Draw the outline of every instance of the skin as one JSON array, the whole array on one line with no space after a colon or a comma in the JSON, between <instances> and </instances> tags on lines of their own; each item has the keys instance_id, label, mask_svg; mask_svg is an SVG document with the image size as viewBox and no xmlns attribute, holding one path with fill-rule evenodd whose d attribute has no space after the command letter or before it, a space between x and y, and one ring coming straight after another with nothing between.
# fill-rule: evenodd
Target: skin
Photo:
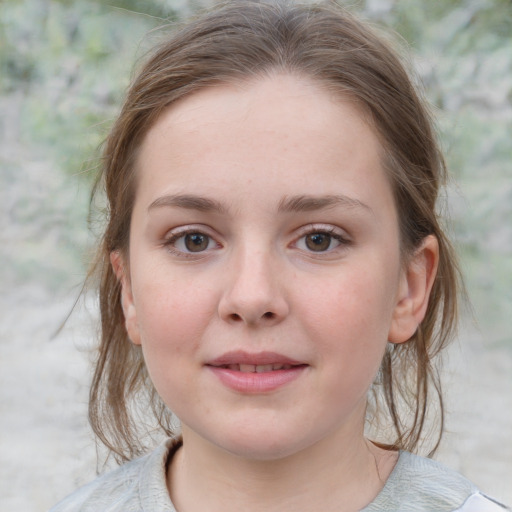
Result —
<instances>
[{"instance_id":1,"label":"skin","mask_svg":"<svg viewBox=\"0 0 512 512\"><path fill-rule=\"evenodd\" d=\"M281 510L360 510L378 494L396 461L396 454L382 450L363 438L366 394L375 377L388 342L403 343L411 337L424 315L438 260L437 240L430 236L406 262L401 259L397 213L389 181L381 166L379 141L354 104L331 94L307 79L286 75L276 75L243 83L210 87L187 97L166 110L147 134L139 152L137 193L132 218L128 259L114 252L111 260L121 283L127 331L133 343L141 345L152 381L163 400L182 422L184 444L173 459L168 472L168 488L178 511ZM305 365L296 378L272 391L244 393L226 386L207 364L232 350L276 352ZM190 234L202 243L196 253Z\"/></svg>"}]
</instances>

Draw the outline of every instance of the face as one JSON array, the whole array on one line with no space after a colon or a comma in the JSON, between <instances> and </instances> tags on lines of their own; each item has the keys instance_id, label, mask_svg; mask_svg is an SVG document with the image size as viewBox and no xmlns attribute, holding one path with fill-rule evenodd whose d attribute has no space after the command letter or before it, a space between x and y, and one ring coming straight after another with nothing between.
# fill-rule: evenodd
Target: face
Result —
<instances>
[{"instance_id":1,"label":"face","mask_svg":"<svg viewBox=\"0 0 512 512\"><path fill-rule=\"evenodd\" d=\"M411 294L408 271L401 265L397 214L390 185L380 163L380 143L353 103L331 96L317 84L285 74L242 84L217 86L195 93L169 108L146 135L137 162L138 181L130 233L129 264L115 253L112 260L123 285L123 304L129 336L134 343L141 344L149 373L160 396L182 422L184 436L244 457L262 459L284 457L338 438L362 435L366 395L378 369L388 340L403 341L408 338L403 312Z\"/></svg>"}]
</instances>

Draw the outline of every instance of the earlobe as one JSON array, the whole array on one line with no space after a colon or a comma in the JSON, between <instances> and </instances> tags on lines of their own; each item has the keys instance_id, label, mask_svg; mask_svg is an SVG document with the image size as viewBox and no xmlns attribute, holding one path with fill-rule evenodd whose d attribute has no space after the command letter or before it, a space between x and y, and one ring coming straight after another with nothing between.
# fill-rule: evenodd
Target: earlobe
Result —
<instances>
[{"instance_id":1,"label":"earlobe","mask_svg":"<svg viewBox=\"0 0 512 512\"><path fill-rule=\"evenodd\" d=\"M130 340L136 345L140 345L140 335L137 320L136 308L133 298L132 289L126 262L119 251L113 251L110 255L110 259L113 270L121 286L121 303L125 319L125 327Z\"/></svg>"},{"instance_id":2,"label":"earlobe","mask_svg":"<svg viewBox=\"0 0 512 512\"><path fill-rule=\"evenodd\" d=\"M420 246L414 253L403 272L399 286L397 298L390 329L388 336L388 340L393 343L403 343L411 338L424 318L426 313L433 284L436 276L439 259L439 246L436 237L430 235L425 238Z\"/></svg>"}]
</instances>

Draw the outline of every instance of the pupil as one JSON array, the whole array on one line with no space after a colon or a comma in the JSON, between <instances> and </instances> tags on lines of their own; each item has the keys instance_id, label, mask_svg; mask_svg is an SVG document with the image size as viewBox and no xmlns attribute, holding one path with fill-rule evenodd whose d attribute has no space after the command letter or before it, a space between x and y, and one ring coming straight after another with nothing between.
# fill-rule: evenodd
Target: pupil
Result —
<instances>
[{"instance_id":1,"label":"pupil","mask_svg":"<svg viewBox=\"0 0 512 512\"><path fill-rule=\"evenodd\" d=\"M306 244L308 248L313 251L323 251L329 248L331 239L330 235L323 234L319 233L315 233L306 236Z\"/></svg>"},{"instance_id":2,"label":"pupil","mask_svg":"<svg viewBox=\"0 0 512 512\"><path fill-rule=\"evenodd\" d=\"M208 245L208 238L206 235L199 233L192 233L185 236L185 245L187 249L192 252L198 252L202 251L206 249Z\"/></svg>"}]
</instances>

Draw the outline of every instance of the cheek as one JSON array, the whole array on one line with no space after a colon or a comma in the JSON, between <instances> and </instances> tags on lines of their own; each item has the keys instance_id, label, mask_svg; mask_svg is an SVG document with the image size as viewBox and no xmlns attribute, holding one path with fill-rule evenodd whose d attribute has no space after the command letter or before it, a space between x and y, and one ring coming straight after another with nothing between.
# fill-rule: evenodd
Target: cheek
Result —
<instances>
[{"instance_id":1,"label":"cheek","mask_svg":"<svg viewBox=\"0 0 512 512\"><path fill-rule=\"evenodd\" d=\"M159 280L147 277L135 294L137 317L143 349L149 366L154 363L150 358L169 358L178 359L183 355L193 353L200 343L201 337L210 317L215 311L212 293L198 287L191 283L184 283L174 279L167 279L160 273L155 273Z\"/></svg>"},{"instance_id":2,"label":"cheek","mask_svg":"<svg viewBox=\"0 0 512 512\"><path fill-rule=\"evenodd\" d=\"M318 329L323 330L329 327L342 333L349 329L370 329L381 330L388 326L392 316L393 306L393 299L397 283L388 281L380 272L371 273L362 268L358 272L351 270L345 274L341 273L329 280L321 282L315 287L304 287L309 296L304 302L308 312L308 316Z\"/></svg>"},{"instance_id":3,"label":"cheek","mask_svg":"<svg viewBox=\"0 0 512 512\"><path fill-rule=\"evenodd\" d=\"M143 355L149 375L157 392L169 408L177 413L185 404L197 399L193 392L194 388L191 384L196 378L197 367L200 363L198 356L201 340L205 328L204 319L212 310L202 297L189 293L184 293L180 286L174 282L172 286L164 286L159 283L146 283L138 292L137 316Z\"/></svg>"},{"instance_id":4,"label":"cheek","mask_svg":"<svg viewBox=\"0 0 512 512\"><path fill-rule=\"evenodd\" d=\"M374 374L378 369L386 345L393 312L393 300L396 284L395 279L390 279L381 265L363 265L359 267L353 267L345 273L341 273L330 280L315 287L310 287L308 300L303 302L305 306L299 316L308 326L304 325L319 348L318 354L322 359L322 364L327 364L331 361L336 361L339 367L350 373L363 372L362 378L372 380ZM373 268L373 272L368 271Z\"/></svg>"}]
</instances>

